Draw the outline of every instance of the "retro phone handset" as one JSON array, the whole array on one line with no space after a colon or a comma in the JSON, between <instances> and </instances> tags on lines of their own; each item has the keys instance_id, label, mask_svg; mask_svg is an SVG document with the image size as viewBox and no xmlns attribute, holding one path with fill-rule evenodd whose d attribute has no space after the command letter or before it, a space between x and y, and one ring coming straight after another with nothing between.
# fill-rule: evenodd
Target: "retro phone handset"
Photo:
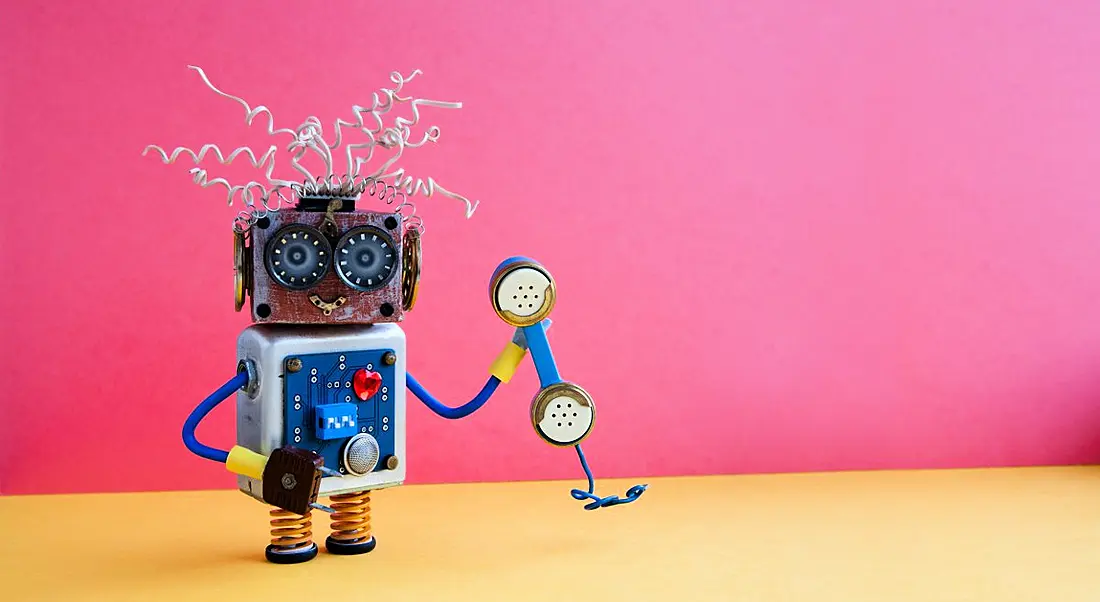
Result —
<instances>
[{"instance_id":1,"label":"retro phone handset","mask_svg":"<svg viewBox=\"0 0 1100 602\"><path fill-rule=\"evenodd\" d=\"M548 271L537 261L524 257L512 257L501 263L495 271L490 283L490 296L495 312L506 323L517 328L516 337L510 347L511 356L509 363L518 363L525 351L529 350L540 381L540 389L531 403L531 420L536 433L549 444L560 447L574 447L588 481L588 491L573 489L571 495L579 501L592 500L583 508L591 510L635 501L646 489L648 485L634 485L622 496L598 497L594 492L594 479L580 444L590 434L594 424L595 410L593 399L580 385L561 379L546 333L550 323L548 316L556 301L556 285ZM507 350L500 359L506 360Z\"/></svg>"}]
</instances>

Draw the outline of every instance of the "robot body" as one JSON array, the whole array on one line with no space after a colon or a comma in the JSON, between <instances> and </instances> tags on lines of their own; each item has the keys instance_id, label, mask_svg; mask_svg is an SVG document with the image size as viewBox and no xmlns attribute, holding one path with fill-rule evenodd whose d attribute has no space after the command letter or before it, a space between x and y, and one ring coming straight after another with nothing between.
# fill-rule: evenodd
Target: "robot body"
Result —
<instances>
[{"instance_id":1,"label":"robot body","mask_svg":"<svg viewBox=\"0 0 1100 602\"><path fill-rule=\"evenodd\" d=\"M237 392L237 445L267 457L276 449L288 446L313 452L322 457L324 466L341 474L322 478L318 494L331 495L401 485L406 476L406 341L404 331L396 324L320 326L254 325L243 331L238 340L238 361L254 369L254 384ZM262 500L262 480L240 474L238 484L240 491Z\"/></svg>"}]
</instances>

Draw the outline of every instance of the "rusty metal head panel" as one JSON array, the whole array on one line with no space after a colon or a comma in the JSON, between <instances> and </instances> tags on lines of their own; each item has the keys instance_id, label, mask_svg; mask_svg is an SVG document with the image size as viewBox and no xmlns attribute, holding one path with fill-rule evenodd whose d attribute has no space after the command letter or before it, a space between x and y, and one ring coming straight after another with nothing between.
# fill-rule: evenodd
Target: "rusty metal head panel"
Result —
<instances>
[{"instance_id":1,"label":"rusty metal head panel","mask_svg":"<svg viewBox=\"0 0 1100 602\"><path fill-rule=\"evenodd\" d=\"M398 322L403 319L402 264L403 224L399 214L359 211L326 213L291 209L272 212L252 228L249 253L251 257L251 309L254 322L289 324L356 324Z\"/></svg>"}]
</instances>

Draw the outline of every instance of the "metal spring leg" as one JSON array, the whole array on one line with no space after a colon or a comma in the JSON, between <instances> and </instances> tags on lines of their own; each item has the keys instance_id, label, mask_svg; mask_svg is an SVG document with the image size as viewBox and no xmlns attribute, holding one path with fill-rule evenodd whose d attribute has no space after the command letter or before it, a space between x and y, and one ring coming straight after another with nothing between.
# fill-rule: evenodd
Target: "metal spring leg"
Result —
<instances>
[{"instance_id":1,"label":"metal spring leg","mask_svg":"<svg viewBox=\"0 0 1100 602\"><path fill-rule=\"evenodd\" d=\"M370 527L370 491L362 491L330 496L330 505L336 511L331 515L332 523L332 534L326 539L325 546L329 553L341 555L365 554L371 551L377 546Z\"/></svg>"},{"instance_id":2,"label":"metal spring leg","mask_svg":"<svg viewBox=\"0 0 1100 602\"><path fill-rule=\"evenodd\" d=\"M270 511L271 535L271 544L266 548L265 555L270 562L281 564L294 564L308 561L316 557L319 548L312 540L312 532L311 513L307 511L306 515L297 515L281 509L274 509Z\"/></svg>"}]
</instances>

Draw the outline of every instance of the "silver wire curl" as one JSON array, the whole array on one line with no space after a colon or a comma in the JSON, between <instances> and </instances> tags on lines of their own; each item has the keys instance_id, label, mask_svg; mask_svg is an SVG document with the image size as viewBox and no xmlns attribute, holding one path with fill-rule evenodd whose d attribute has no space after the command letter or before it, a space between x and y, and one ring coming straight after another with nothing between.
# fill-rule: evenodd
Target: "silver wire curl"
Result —
<instances>
[{"instance_id":1,"label":"silver wire curl","mask_svg":"<svg viewBox=\"0 0 1100 602\"><path fill-rule=\"evenodd\" d=\"M421 194L429 197L436 193L465 202L467 218L471 217L478 204L439 185L433 178L419 179L408 176L403 167L390 171L407 148L417 148L440 139L441 129L431 125L418 139L413 137L412 127L421 123L421 106L449 109L461 109L462 103L431 100L400 95L404 85L423 73L415 69L407 77L395 70L388 75L393 87L384 87L372 94L370 106L352 105L352 121L337 118L333 124L333 142L326 141L322 121L314 116L307 117L296 129L276 128L272 112L264 104L253 107L242 98L222 91L213 84L200 67L188 65L215 94L236 102L245 110L245 126L252 126L255 118L262 114L267 116L265 131L270 136L287 135L291 138L284 150L290 154L290 167L303 176L300 182L273 177L277 146L272 146L260 157L248 147L238 147L227 155L215 144L204 144L198 152L179 146L170 153L155 145L146 146L143 155L154 149L166 164L174 163L182 154L188 155L197 166L189 170L193 182L203 188L221 186L225 188L227 202L231 207L238 194L244 206L234 219L234 231L246 230L259 219L289 203L282 191L289 190L298 195L335 195L358 199L364 192L388 205L397 204L397 212L411 221L412 227L423 229L423 220L417 216L409 197ZM252 166L262 170L266 183L255 179L238 186L221 177L212 178L206 169L198 166L210 154L221 164L228 164L242 154L247 156ZM349 174L336 175L333 168L333 151L345 143L345 131L358 131L367 138L365 142L344 144ZM365 175L360 170L374 157L374 149L379 148L396 150L375 172ZM317 154L325 164L325 174L315 177L299 160L309 153ZM382 118L400 103L407 103L412 118L398 116L388 128ZM356 151L363 151L365 156L356 156Z\"/></svg>"}]
</instances>

